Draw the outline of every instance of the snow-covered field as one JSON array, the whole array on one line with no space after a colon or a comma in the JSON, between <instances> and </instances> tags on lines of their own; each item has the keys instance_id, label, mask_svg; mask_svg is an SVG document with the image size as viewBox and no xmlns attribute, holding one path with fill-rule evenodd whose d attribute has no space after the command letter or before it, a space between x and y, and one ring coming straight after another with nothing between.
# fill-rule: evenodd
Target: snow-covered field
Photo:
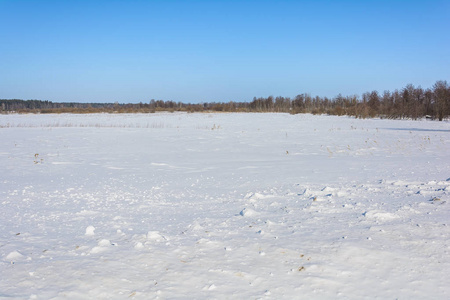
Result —
<instances>
[{"instance_id":1,"label":"snow-covered field","mask_svg":"<svg viewBox=\"0 0 450 300\"><path fill-rule=\"evenodd\" d=\"M136 115L0 115L0 298L27 299L394 299L448 299L450 292L450 122L361 119L344 117L278 114L207 114L157 113Z\"/></svg>"}]
</instances>

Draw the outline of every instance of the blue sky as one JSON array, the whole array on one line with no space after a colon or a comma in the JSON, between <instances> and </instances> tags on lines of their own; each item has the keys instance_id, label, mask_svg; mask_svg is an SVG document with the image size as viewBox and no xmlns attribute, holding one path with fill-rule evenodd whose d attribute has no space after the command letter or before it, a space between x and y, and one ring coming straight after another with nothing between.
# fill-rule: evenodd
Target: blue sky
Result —
<instances>
[{"instance_id":1,"label":"blue sky","mask_svg":"<svg viewBox=\"0 0 450 300\"><path fill-rule=\"evenodd\" d=\"M0 0L0 99L38 99L59 102L71 101L84 102L148 102L151 98L184 102L251 101L254 96L282 96L291 97L303 93L331 97L341 94L352 95L374 90L378 91L400 89L410 83L416 86L430 87L438 80L450 80L450 1L223 1L42 1Z\"/></svg>"}]
</instances>

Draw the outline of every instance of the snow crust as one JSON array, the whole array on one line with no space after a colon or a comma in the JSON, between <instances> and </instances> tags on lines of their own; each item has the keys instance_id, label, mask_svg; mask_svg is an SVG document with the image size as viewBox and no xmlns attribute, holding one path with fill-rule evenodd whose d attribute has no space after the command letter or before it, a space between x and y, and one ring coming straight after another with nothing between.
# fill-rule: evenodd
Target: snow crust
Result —
<instances>
[{"instance_id":1,"label":"snow crust","mask_svg":"<svg viewBox=\"0 0 450 300\"><path fill-rule=\"evenodd\" d=\"M17 299L378 299L446 299L450 293L450 286L446 280L450 267L449 187L450 183L450 123L443 122L368 119L364 120L342 117L277 114L209 114L158 113L133 115L0 115L0 273L0 298Z\"/></svg>"}]
</instances>

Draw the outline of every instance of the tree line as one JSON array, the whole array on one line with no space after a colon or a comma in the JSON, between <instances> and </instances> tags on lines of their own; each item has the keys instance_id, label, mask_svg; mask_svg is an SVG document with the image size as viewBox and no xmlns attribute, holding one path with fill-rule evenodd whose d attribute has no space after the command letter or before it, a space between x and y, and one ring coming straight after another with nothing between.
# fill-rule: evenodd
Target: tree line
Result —
<instances>
[{"instance_id":1,"label":"tree line","mask_svg":"<svg viewBox=\"0 0 450 300\"><path fill-rule=\"evenodd\" d=\"M127 104L111 103L94 103L56 102L37 100L21 100L17 99L7 100L0 99L1 113L15 112L22 113L97 113L101 112L110 113L150 113L159 111L216 112L281 112L294 114L303 113L355 116L359 118L376 117L399 119L405 118L416 119L424 117L441 120L450 116L450 87L447 81L438 80L431 88L425 89L408 84L400 90L379 92L378 91L366 92L361 95L344 96L340 94L333 98L313 96L305 93L297 95L293 98L280 96L276 97L255 97L249 102L209 102L196 104L151 99L148 103Z\"/></svg>"}]
</instances>

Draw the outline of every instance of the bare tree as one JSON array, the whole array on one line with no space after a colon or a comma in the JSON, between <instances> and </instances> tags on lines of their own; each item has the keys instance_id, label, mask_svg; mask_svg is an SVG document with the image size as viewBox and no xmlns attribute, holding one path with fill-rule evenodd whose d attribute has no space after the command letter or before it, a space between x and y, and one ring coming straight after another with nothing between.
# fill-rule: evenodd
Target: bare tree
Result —
<instances>
[{"instance_id":1,"label":"bare tree","mask_svg":"<svg viewBox=\"0 0 450 300\"><path fill-rule=\"evenodd\" d=\"M434 102L437 116L440 122L441 121L442 121L444 117L449 115L450 98L449 87L447 83L447 81L443 81L441 80L436 82L433 86Z\"/></svg>"}]
</instances>

